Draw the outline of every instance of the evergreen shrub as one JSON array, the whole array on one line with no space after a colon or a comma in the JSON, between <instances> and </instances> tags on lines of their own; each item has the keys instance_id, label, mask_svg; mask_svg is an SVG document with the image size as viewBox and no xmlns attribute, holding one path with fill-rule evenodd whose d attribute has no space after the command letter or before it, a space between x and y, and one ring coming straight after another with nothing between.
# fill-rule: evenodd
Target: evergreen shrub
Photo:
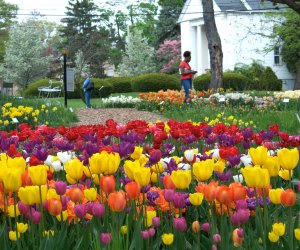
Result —
<instances>
[{"instance_id":1,"label":"evergreen shrub","mask_svg":"<svg viewBox=\"0 0 300 250\"><path fill-rule=\"evenodd\" d=\"M112 93L127 93L132 92L131 81L132 81L132 77L113 77L111 78L106 78L105 81L109 83L113 86Z\"/></svg>"},{"instance_id":2,"label":"evergreen shrub","mask_svg":"<svg viewBox=\"0 0 300 250\"><path fill-rule=\"evenodd\" d=\"M179 79L173 76L167 74L161 73L151 73L149 74L144 74L136 77L132 79L132 90L135 92L157 92L161 90L169 90L167 89L174 90L180 90L181 88Z\"/></svg>"},{"instance_id":3,"label":"evergreen shrub","mask_svg":"<svg viewBox=\"0 0 300 250\"><path fill-rule=\"evenodd\" d=\"M274 72L270 67L266 67L266 68L262 74L260 80L259 90L276 91L281 91L282 89L282 84L281 80L279 80Z\"/></svg>"},{"instance_id":4,"label":"evergreen shrub","mask_svg":"<svg viewBox=\"0 0 300 250\"><path fill-rule=\"evenodd\" d=\"M38 80L29 84L27 88L25 90L23 94L23 97L29 98L30 97L38 97L39 94L38 89L40 87L48 87L49 85L49 79L42 79ZM62 84L59 81L55 82L53 80L52 87L58 87Z\"/></svg>"}]
</instances>

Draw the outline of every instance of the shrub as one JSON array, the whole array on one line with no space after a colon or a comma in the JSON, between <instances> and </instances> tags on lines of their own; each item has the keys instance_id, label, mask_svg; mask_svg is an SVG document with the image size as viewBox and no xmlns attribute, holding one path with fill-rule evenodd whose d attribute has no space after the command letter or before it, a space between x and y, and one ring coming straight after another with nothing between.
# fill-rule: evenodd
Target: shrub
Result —
<instances>
[{"instance_id":1,"label":"shrub","mask_svg":"<svg viewBox=\"0 0 300 250\"><path fill-rule=\"evenodd\" d=\"M151 74L147 74L141 75L132 79L132 90L135 92L157 92L161 90L165 90L169 89L174 90L180 90L181 88L179 79L170 75L165 74L161 73L149 73Z\"/></svg>"},{"instance_id":2,"label":"shrub","mask_svg":"<svg viewBox=\"0 0 300 250\"><path fill-rule=\"evenodd\" d=\"M202 91L208 90L210 85L210 75L209 73L207 74L203 74L194 78L193 81L193 85L195 89L195 90Z\"/></svg>"},{"instance_id":3,"label":"shrub","mask_svg":"<svg viewBox=\"0 0 300 250\"><path fill-rule=\"evenodd\" d=\"M92 94L92 97L99 98L104 98L109 97L112 92L113 94L113 85L109 82L104 79L96 78L92 78L93 84L94 82L94 87L95 87Z\"/></svg>"},{"instance_id":4,"label":"shrub","mask_svg":"<svg viewBox=\"0 0 300 250\"><path fill-rule=\"evenodd\" d=\"M40 80L30 83L26 89L25 90L23 94L23 96L27 98L30 97L38 97L39 93L38 88L41 87L48 87L49 85L49 79L40 79ZM54 80L51 87L58 87L62 84L58 81L56 81Z\"/></svg>"},{"instance_id":5,"label":"shrub","mask_svg":"<svg viewBox=\"0 0 300 250\"><path fill-rule=\"evenodd\" d=\"M261 89L260 90L276 91L280 91L282 88L282 82L278 79L276 75L270 67L266 67L265 71L263 72L261 77L260 80L260 85L259 85Z\"/></svg>"},{"instance_id":6,"label":"shrub","mask_svg":"<svg viewBox=\"0 0 300 250\"><path fill-rule=\"evenodd\" d=\"M132 77L111 77L113 78L108 78L104 80L109 83L113 86L112 93L127 93L132 92L131 81L132 81Z\"/></svg>"}]
</instances>

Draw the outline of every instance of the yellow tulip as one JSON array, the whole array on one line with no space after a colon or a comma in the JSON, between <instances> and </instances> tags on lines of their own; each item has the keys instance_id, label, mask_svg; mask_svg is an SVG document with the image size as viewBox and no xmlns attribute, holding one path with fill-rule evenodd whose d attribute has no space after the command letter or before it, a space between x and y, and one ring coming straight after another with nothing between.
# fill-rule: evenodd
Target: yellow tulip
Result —
<instances>
[{"instance_id":1,"label":"yellow tulip","mask_svg":"<svg viewBox=\"0 0 300 250\"><path fill-rule=\"evenodd\" d=\"M3 153L4 154L0 154L0 182L4 181L3 180L3 176L5 171L6 168L7 170L7 160L8 156L7 155Z\"/></svg>"},{"instance_id":2,"label":"yellow tulip","mask_svg":"<svg viewBox=\"0 0 300 250\"><path fill-rule=\"evenodd\" d=\"M280 150L279 150L277 154L278 156L281 167L286 170L293 170L297 165L299 160L299 156L298 149L296 148L290 149L284 148Z\"/></svg>"},{"instance_id":3,"label":"yellow tulip","mask_svg":"<svg viewBox=\"0 0 300 250\"><path fill-rule=\"evenodd\" d=\"M78 159L77 157L66 162L65 166L65 170L68 176L72 179L76 181L77 181L82 178L83 174L83 162Z\"/></svg>"},{"instance_id":4,"label":"yellow tulip","mask_svg":"<svg viewBox=\"0 0 300 250\"><path fill-rule=\"evenodd\" d=\"M21 201L26 205L33 205L38 203L39 201L39 187L37 186L27 186L25 187L21 187L18 192L18 196Z\"/></svg>"},{"instance_id":5,"label":"yellow tulip","mask_svg":"<svg viewBox=\"0 0 300 250\"><path fill-rule=\"evenodd\" d=\"M43 236L48 236L46 237L53 236L54 236L54 230L46 230L43 232Z\"/></svg>"},{"instance_id":6,"label":"yellow tulip","mask_svg":"<svg viewBox=\"0 0 300 250\"><path fill-rule=\"evenodd\" d=\"M270 177L269 173L267 169L263 169L258 166L253 166L255 167L249 166L245 166L241 171L246 183L248 187L255 187L264 188L270 185Z\"/></svg>"},{"instance_id":7,"label":"yellow tulip","mask_svg":"<svg viewBox=\"0 0 300 250\"><path fill-rule=\"evenodd\" d=\"M22 157L16 157L14 158L8 157L7 162L7 167L9 168L16 169L20 169L22 173L23 171L24 173L26 166L26 162L24 158Z\"/></svg>"},{"instance_id":8,"label":"yellow tulip","mask_svg":"<svg viewBox=\"0 0 300 250\"><path fill-rule=\"evenodd\" d=\"M156 218L156 211L147 211L146 213L147 223L147 227L151 227L152 225L152 220L155 216Z\"/></svg>"},{"instance_id":9,"label":"yellow tulip","mask_svg":"<svg viewBox=\"0 0 300 250\"><path fill-rule=\"evenodd\" d=\"M214 171L217 172L223 173L224 169L225 169L225 164L226 164L225 160L221 159L220 157L215 164L214 162Z\"/></svg>"},{"instance_id":10,"label":"yellow tulip","mask_svg":"<svg viewBox=\"0 0 300 250\"><path fill-rule=\"evenodd\" d=\"M174 234L171 233L167 234L166 233L161 236L162 240L165 245L171 245L173 243L174 239Z\"/></svg>"},{"instance_id":11,"label":"yellow tulip","mask_svg":"<svg viewBox=\"0 0 300 250\"><path fill-rule=\"evenodd\" d=\"M124 226L121 226L120 230L123 235L126 235L128 231L128 229L126 225L122 225Z\"/></svg>"},{"instance_id":12,"label":"yellow tulip","mask_svg":"<svg viewBox=\"0 0 300 250\"><path fill-rule=\"evenodd\" d=\"M162 170L164 170L161 162L158 162L158 163L152 166L151 169L153 172L160 173L164 171Z\"/></svg>"},{"instance_id":13,"label":"yellow tulip","mask_svg":"<svg viewBox=\"0 0 300 250\"><path fill-rule=\"evenodd\" d=\"M151 182L153 183L157 183L158 179L158 174L154 172L152 172L151 175Z\"/></svg>"},{"instance_id":14,"label":"yellow tulip","mask_svg":"<svg viewBox=\"0 0 300 250\"><path fill-rule=\"evenodd\" d=\"M4 172L3 178L3 182L4 186L7 191L15 192L18 191L22 184L22 182L21 177L24 170L23 170L20 168L6 168Z\"/></svg>"},{"instance_id":15,"label":"yellow tulip","mask_svg":"<svg viewBox=\"0 0 300 250\"><path fill-rule=\"evenodd\" d=\"M285 232L285 224L281 223L274 223L272 226L272 231L279 236L283 236Z\"/></svg>"},{"instance_id":16,"label":"yellow tulip","mask_svg":"<svg viewBox=\"0 0 300 250\"><path fill-rule=\"evenodd\" d=\"M269 197L272 203L275 204L281 204L281 202L280 197L283 190L279 188L275 188L277 189L273 189L269 190Z\"/></svg>"},{"instance_id":17,"label":"yellow tulip","mask_svg":"<svg viewBox=\"0 0 300 250\"><path fill-rule=\"evenodd\" d=\"M143 147L135 146L134 151L130 156L133 160L138 160L141 156L143 151Z\"/></svg>"},{"instance_id":18,"label":"yellow tulip","mask_svg":"<svg viewBox=\"0 0 300 250\"><path fill-rule=\"evenodd\" d=\"M274 243L278 241L279 240L279 236L275 233L272 231L268 233L268 237L270 241Z\"/></svg>"},{"instance_id":19,"label":"yellow tulip","mask_svg":"<svg viewBox=\"0 0 300 250\"><path fill-rule=\"evenodd\" d=\"M60 196L57 194L56 190L52 188L53 189L49 189L47 194L47 198L45 199L49 200L54 199L52 198L60 200Z\"/></svg>"},{"instance_id":20,"label":"yellow tulip","mask_svg":"<svg viewBox=\"0 0 300 250\"><path fill-rule=\"evenodd\" d=\"M89 188L91 189L86 189L83 191L84 193L85 198L89 201L95 201L97 197L97 190L94 188Z\"/></svg>"},{"instance_id":21,"label":"yellow tulip","mask_svg":"<svg viewBox=\"0 0 300 250\"><path fill-rule=\"evenodd\" d=\"M67 210L63 210L65 211L62 211L62 213L56 216L56 219L61 222L62 221L66 221L68 218L68 214ZM61 216L62 214L62 218ZM53 233L54 235L54 232Z\"/></svg>"},{"instance_id":22,"label":"yellow tulip","mask_svg":"<svg viewBox=\"0 0 300 250\"><path fill-rule=\"evenodd\" d=\"M108 164L104 172L102 173L106 175L111 175L115 174L118 169L118 168L120 164L121 158L120 160L120 155L117 153L109 153L108 156Z\"/></svg>"},{"instance_id":23,"label":"yellow tulip","mask_svg":"<svg viewBox=\"0 0 300 250\"><path fill-rule=\"evenodd\" d=\"M283 179L287 181L290 180L293 175L293 170L280 170L278 175Z\"/></svg>"},{"instance_id":24,"label":"yellow tulip","mask_svg":"<svg viewBox=\"0 0 300 250\"><path fill-rule=\"evenodd\" d=\"M193 164L193 173L199 181L207 181L212 176L214 168L214 160L212 159L208 159L206 160L197 162Z\"/></svg>"},{"instance_id":25,"label":"yellow tulip","mask_svg":"<svg viewBox=\"0 0 300 250\"><path fill-rule=\"evenodd\" d=\"M191 170L179 170L175 171L172 171L171 178L172 181L176 187L176 188L180 189L184 189L188 188L189 185L191 181Z\"/></svg>"},{"instance_id":26,"label":"yellow tulip","mask_svg":"<svg viewBox=\"0 0 300 250\"><path fill-rule=\"evenodd\" d=\"M106 174L114 174L117 170L119 166L120 162L120 157L118 153L109 153L105 151L100 152L102 153L98 153L91 155L93 156L89 159L90 169L92 174L101 174L99 173Z\"/></svg>"},{"instance_id":27,"label":"yellow tulip","mask_svg":"<svg viewBox=\"0 0 300 250\"><path fill-rule=\"evenodd\" d=\"M68 183L72 184L72 185L77 183L78 182L74 179L69 176L71 175L66 174L66 179Z\"/></svg>"},{"instance_id":28,"label":"yellow tulip","mask_svg":"<svg viewBox=\"0 0 300 250\"><path fill-rule=\"evenodd\" d=\"M89 168L85 166L83 166L83 170L86 177L90 178L91 176L91 172Z\"/></svg>"},{"instance_id":29,"label":"yellow tulip","mask_svg":"<svg viewBox=\"0 0 300 250\"><path fill-rule=\"evenodd\" d=\"M17 228L19 233L25 233L26 232L28 228L28 224L21 223L17 223Z\"/></svg>"},{"instance_id":30,"label":"yellow tulip","mask_svg":"<svg viewBox=\"0 0 300 250\"><path fill-rule=\"evenodd\" d=\"M29 167L28 169L29 177L31 178L32 182L33 185L42 186L40 185L45 185L47 182L47 167L44 165L39 165L37 166Z\"/></svg>"},{"instance_id":31,"label":"yellow tulip","mask_svg":"<svg viewBox=\"0 0 300 250\"><path fill-rule=\"evenodd\" d=\"M268 155L268 149L266 147L260 146L256 148L250 148L249 151L250 156L254 165L260 165L260 166L264 165L267 159Z\"/></svg>"},{"instance_id":32,"label":"yellow tulip","mask_svg":"<svg viewBox=\"0 0 300 250\"><path fill-rule=\"evenodd\" d=\"M142 154L138 160L139 162L141 167L145 166L146 164L149 160L149 159L146 155Z\"/></svg>"},{"instance_id":33,"label":"yellow tulip","mask_svg":"<svg viewBox=\"0 0 300 250\"><path fill-rule=\"evenodd\" d=\"M148 185L150 181L151 173L150 168L141 167L137 169L134 172L134 179L136 182L142 186L144 186Z\"/></svg>"},{"instance_id":34,"label":"yellow tulip","mask_svg":"<svg viewBox=\"0 0 300 250\"><path fill-rule=\"evenodd\" d=\"M20 238L20 234L19 231L17 235L16 231L9 231L9 238L11 241L15 241Z\"/></svg>"},{"instance_id":35,"label":"yellow tulip","mask_svg":"<svg viewBox=\"0 0 300 250\"><path fill-rule=\"evenodd\" d=\"M201 204L203 200L204 194L202 193L192 193L194 194L189 194L189 198L190 202L192 205L197 206L201 205Z\"/></svg>"},{"instance_id":36,"label":"yellow tulip","mask_svg":"<svg viewBox=\"0 0 300 250\"><path fill-rule=\"evenodd\" d=\"M299 228L295 228L297 229L294 229L294 233L295 237L299 242L300 238L300 229Z\"/></svg>"},{"instance_id":37,"label":"yellow tulip","mask_svg":"<svg viewBox=\"0 0 300 250\"><path fill-rule=\"evenodd\" d=\"M20 215L20 211L19 210L17 205L16 207L16 212L15 209L14 205L9 205L8 208L8 213L9 217L14 218Z\"/></svg>"},{"instance_id":38,"label":"yellow tulip","mask_svg":"<svg viewBox=\"0 0 300 250\"><path fill-rule=\"evenodd\" d=\"M99 185L100 183L99 175L94 174L92 175L92 179L94 183L94 184Z\"/></svg>"},{"instance_id":39,"label":"yellow tulip","mask_svg":"<svg viewBox=\"0 0 300 250\"><path fill-rule=\"evenodd\" d=\"M134 180L134 174L135 170L141 167L140 164L141 163L137 160L133 161L127 160L124 162L124 170L127 176L132 180Z\"/></svg>"},{"instance_id":40,"label":"yellow tulip","mask_svg":"<svg viewBox=\"0 0 300 250\"><path fill-rule=\"evenodd\" d=\"M261 167L265 168L269 171L270 177L274 177L278 175L280 168L279 160L277 156L268 156L266 161L264 165Z\"/></svg>"}]
</instances>

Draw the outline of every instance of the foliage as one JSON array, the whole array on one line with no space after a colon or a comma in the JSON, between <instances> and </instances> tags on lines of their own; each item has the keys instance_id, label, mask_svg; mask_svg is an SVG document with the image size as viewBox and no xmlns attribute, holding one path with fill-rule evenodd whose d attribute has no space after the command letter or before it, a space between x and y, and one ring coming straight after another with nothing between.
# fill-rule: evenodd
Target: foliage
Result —
<instances>
[{"instance_id":1,"label":"foliage","mask_svg":"<svg viewBox=\"0 0 300 250\"><path fill-rule=\"evenodd\" d=\"M210 81L210 76L212 76L208 73L204 74L198 76L193 79L193 86L195 89L196 90L200 91L207 90L209 89Z\"/></svg>"},{"instance_id":2,"label":"foliage","mask_svg":"<svg viewBox=\"0 0 300 250\"><path fill-rule=\"evenodd\" d=\"M40 79L40 80L30 83L23 93L22 92L23 96L24 97L28 98L33 97L37 97L39 95L38 88L41 87L49 87L49 79ZM60 87L60 83L58 82L53 82L52 86L50 87Z\"/></svg>"},{"instance_id":3,"label":"foliage","mask_svg":"<svg viewBox=\"0 0 300 250\"><path fill-rule=\"evenodd\" d=\"M45 77L49 69L50 63L53 59L51 55L45 55L43 54L49 46L48 40L44 39L46 38L45 32L49 32L46 29L46 22L34 20L27 20L27 21L13 26L10 32L10 37L6 49L4 63L1 68L4 80L10 82L16 83L21 89L25 89L29 83L37 79ZM38 26L42 28L37 28Z\"/></svg>"},{"instance_id":4,"label":"foliage","mask_svg":"<svg viewBox=\"0 0 300 250\"><path fill-rule=\"evenodd\" d=\"M125 55L123 56L121 64L118 66L117 73L120 76L136 76L142 74L155 72L156 68L154 57L154 48L150 47L146 38L142 37L142 31L134 29L130 34L128 43L126 46Z\"/></svg>"},{"instance_id":5,"label":"foliage","mask_svg":"<svg viewBox=\"0 0 300 250\"><path fill-rule=\"evenodd\" d=\"M181 59L181 41L179 40L165 40L163 44L160 45L158 50L156 52L156 58L158 59L158 63L159 63L158 67L160 70L160 72L164 73L173 74L178 73L179 64Z\"/></svg>"},{"instance_id":6,"label":"foliage","mask_svg":"<svg viewBox=\"0 0 300 250\"><path fill-rule=\"evenodd\" d=\"M1 36L0 43L0 63L2 63L4 58L5 52L5 43L8 39L9 35L8 29L14 20L15 19L18 8L17 5L12 4L8 3L3 0L0 0L0 11L1 9L0 16L0 38Z\"/></svg>"},{"instance_id":7,"label":"foliage","mask_svg":"<svg viewBox=\"0 0 300 250\"><path fill-rule=\"evenodd\" d=\"M282 82L278 79L276 75L270 67L266 67L266 68L262 74L260 80L260 82L261 90L280 91L282 88Z\"/></svg>"},{"instance_id":8,"label":"foliage","mask_svg":"<svg viewBox=\"0 0 300 250\"><path fill-rule=\"evenodd\" d=\"M113 87L113 89L112 93L127 93L132 92L131 81L132 83L132 77L114 77L110 78L106 78L105 81L109 82Z\"/></svg>"},{"instance_id":9,"label":"foliage","mask_svg":"<svg viewBox=\"0 0 300 250\"><path fill-rule=\"evenodd\" d=\"M140 92L156 92L160 90L165 90L169 89L174 90L179 90L181 89L179 79L169 75L161 73L152 73L150 74L146 74L135 77L132 81L132 87L133 91Z\"/></svg>"}]
</instances>

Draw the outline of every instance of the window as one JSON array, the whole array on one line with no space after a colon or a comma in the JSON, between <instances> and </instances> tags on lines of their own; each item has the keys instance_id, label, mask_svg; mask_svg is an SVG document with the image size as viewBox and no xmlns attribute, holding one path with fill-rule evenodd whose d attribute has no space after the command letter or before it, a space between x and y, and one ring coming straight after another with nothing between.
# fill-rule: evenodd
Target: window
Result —
<instances>
[{"instance_id":1,"label":"window","mask_svg":"<svg viewBox=\"0 0 300 250\"><path fill-rule=\"evenodd\" d=\"M280 51L279 47L275 47L274 50L274 64L276 65L280 65Z\"/></svg>"}]
</instances>

